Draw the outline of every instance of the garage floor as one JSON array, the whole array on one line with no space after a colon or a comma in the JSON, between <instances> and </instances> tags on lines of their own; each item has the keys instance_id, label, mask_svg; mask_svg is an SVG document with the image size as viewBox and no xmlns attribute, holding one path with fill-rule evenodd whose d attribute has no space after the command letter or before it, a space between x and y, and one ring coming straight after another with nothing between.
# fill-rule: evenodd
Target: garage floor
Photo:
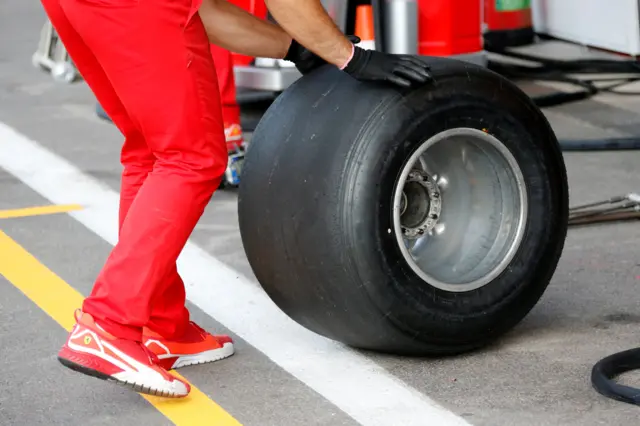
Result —
<instances>
[{"instance_id":1,"label":"garage floor","mask_svg":"<svg viewBox=\"0 0 640 426\"><path fill-rule=\"evenodd\" d=\"M640 345L640 264L636 253L640 227L632 222L571 229L559 268L542 300L520 326L494 346L465 356L435 360L361 354L316 336L293 324L266 299L252 276L239 239L234 191L217 191L183 258L193 318L211 330L231 333L237 342L237 355L216 364L185 369L182 373L198 390L193 398L175 404L141 397L132 392L64 370L54 357L65 336L73 312L65 309L88 292L113 243L120 168L118 160L121 139L113 126L95 117L93 97L85 85L58 85L29 62L45 17L38 2L0 2L0 217L14 215L0 220L0 353L5 369L0 378L0 425L147 425L182 424L269 426L367 425L587 426L637 424L637 408L605 399L592 390L589 380L590 368L598 359L617 351ZM546 113L560 138L596 138L640 135L640 96L601 95L592 100L546 109ZM566 152L573 205L640 190L640 151L582 153ZM61 213L14 210L57 204ZM530 84L526 90L543 90Z\"/></svg>"}]
</instances>

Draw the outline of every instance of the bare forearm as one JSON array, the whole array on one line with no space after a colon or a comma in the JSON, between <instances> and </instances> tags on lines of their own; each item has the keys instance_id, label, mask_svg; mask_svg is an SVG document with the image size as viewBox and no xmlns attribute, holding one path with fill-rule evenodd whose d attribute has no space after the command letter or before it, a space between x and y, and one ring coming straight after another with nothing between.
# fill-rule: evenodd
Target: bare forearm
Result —
<instances>
[{"instance_id":1,"label":"bare forearm","mask_svg":"<svg viewBox=\"0 0 640 426\"><path fill-rule=\"evenodd\" d=\"M199 10L199 14L204 24L210 42L233 52L254 57L264 57L280 59L285 56L291 43L291 37L280 26L256 17L242 9L225 0L204 0Z\"/></svg>"},{"instance_id":2,"label":"bare forearm","mask_svg":"<svg viewBox=\"0 0 640 426\"><path fill-rule=\"evenodd\" d=\"M302 45L326 61L337 66L342 66L350 58L352 50L352 43L346 38L326 11L319 0L265 0L268 9L280 26L292 37Z\"/></svg>"}]
</instances>

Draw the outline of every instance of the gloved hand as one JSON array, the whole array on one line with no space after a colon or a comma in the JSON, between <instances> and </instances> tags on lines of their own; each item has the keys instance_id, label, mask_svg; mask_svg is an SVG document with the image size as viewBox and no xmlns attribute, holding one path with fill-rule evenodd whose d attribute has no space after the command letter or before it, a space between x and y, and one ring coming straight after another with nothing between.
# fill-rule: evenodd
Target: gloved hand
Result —
<instances>
[{"instance_id":1,"label":"gloved hand","mask_svg":"<svg viewBox=\"0 0 640 426\"><path fill-rule=\"evenodd\" d=\"M414 83L424 83L431 80L430 67L418 58L409 55L389 54L373 50L367 50L354 46L354 56L342 70L359 80L368 81L386 81L404 87L409 87Z\"/></svg>"},{"instance_id":2,"label":"gloved hand","mask_svg":"<svg viewBox=\"0 0 640 426\"><path fill-rule=\"evenodd\" d=\"M292 42L286 55L283 59L293 62L300 73L304 75L327 63L327 62L294 40ZM352 35L346 36L352 43L356 44L361 41L359 37Z\"/></svg>"}]
</instances>

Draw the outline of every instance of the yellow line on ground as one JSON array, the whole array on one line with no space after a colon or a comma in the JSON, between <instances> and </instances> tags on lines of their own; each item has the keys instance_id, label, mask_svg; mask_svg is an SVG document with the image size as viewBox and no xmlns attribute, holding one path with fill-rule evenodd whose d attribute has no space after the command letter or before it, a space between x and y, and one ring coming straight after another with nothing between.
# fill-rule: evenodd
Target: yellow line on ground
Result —
<instances>
[{"instance_id":1,"label":"yellow line on ground","mask_svg":"<svg viewBox=\"0 0 640 426\"><path fill-rule=\"evenodd\" d=\"M0 219L14 218L23 217L63 213L82 209L82 206L74 204L69 205L53 205L5 210L0 210Z\"/></svg>"},{"instance_id":2,"label":"yellow line on ground","mask_svg":"<svg viewBox=\"0 0 640 426\"><path fill-rule=\"evenodd\" d=\"M75 323L73 312L82 305L83 298L81 294L41 263L32 255L6 234L0 231L0 274L26 295L34 303L69 332ZM190 396L180 399L168 399L141 395L177 426L197 426L201 425L232 426L241 426L239 422L192 384ZM181 377L178 373L171 373ZM96 380L92 378L87 380Z\"/></svg>"}]
</instances>

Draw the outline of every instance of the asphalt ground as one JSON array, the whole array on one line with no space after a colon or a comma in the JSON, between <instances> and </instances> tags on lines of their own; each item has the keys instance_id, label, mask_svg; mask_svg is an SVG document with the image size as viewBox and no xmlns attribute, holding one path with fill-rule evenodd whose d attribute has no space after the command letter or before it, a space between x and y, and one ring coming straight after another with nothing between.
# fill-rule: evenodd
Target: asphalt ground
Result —
<instances>
[{"instance_id":1,"label":"asphalt ground","mask_svg":"<svg viewBox=\"0 0 640 426\"><path fill-rule=\"evenodd\" d=\"M235 191L217 191L195 231L183 261L188 284L193 318L211 331L231 333L238 349L234 357L209 365L190 367L180 371L198 390L193 398L176 403L142 397L130 391L61 368L55 357L72 319L71 306L87 294L113 243L114 213L120 170L118 159L121 137L113 126L95 117L95 100L85 84L57 84L30 63L45 16L37 2L1 2L0 7L0 215L0 263L0 357L5 368L0 376L0 425L181 424L280 426L351 425L510 425L621 425L637 423L637 408L603 398L590 387L590 367L605 355L639 345L640 297L640 264L636 248L640 229L636 223L621 223L572 229L556 274L542 300L519 326L493 346L464 356L434 360L375 355L346 349L295 326L266 300L250 271L239 239ZM591 100L545 110L559 137L568 139L640 135L640 99L603 95ZM640 190L639 151L565 153L573 205ZM15 210L42 206L58 206L59 212ZM623 380L639 384L638 376L630 375Z\"/></svg>"}]
</instances>

